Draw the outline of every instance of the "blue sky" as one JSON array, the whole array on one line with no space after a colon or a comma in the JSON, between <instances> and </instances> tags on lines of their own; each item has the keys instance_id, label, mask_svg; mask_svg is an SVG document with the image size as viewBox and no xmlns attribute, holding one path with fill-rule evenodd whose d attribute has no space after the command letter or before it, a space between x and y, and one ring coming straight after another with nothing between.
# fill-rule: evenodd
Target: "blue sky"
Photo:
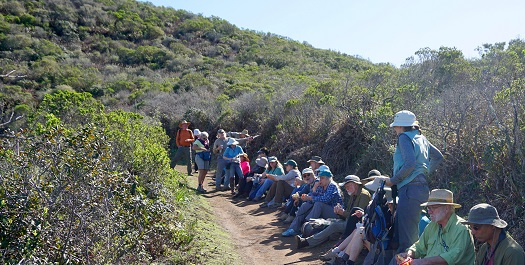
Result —
<instances>
[{"instance_id":1,"label":"blue sky","mask_svg":"<svg viewBox=\"0 0 525 265\"><path fill-rule=\"evenodd\" d=\"M291 0L242 1L238 0L189 0L185 1L171 0L155 0L150 2L156 5L168 6L207 16L216 16L226 20L240 28L275 33L301 42L305 41L317 48L336 50L351 55L358 55L375 63L386 62L399 66L419 49L427 47L437 49L442 46L455 47L463 51L466 58L478 58L478 53L475 49L485 43L505 42L518 38L525 38L525 0L503 0L499 1L477 0L363 0L360 1L346 0L335 1Z\"/></svg>"}]
</instances>

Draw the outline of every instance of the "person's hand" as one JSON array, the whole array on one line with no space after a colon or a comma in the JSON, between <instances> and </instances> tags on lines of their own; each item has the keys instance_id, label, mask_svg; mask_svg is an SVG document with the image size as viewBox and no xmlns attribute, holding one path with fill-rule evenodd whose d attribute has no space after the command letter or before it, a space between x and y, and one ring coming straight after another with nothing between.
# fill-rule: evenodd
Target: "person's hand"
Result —
<instances>
[{"instance_id":1,"label":"person's hand","mask_svg":"<svg viewBox=\"0 0 525 265\"><path fill-rule=\"evenodd\" d=\"M345 210L340 207L336 207L338 206L334 207L334 213L340 215L344 215Z\"/></svg>"},{"instance_id":2,"label":"person's hand","mask_svg":"<svg viewBox=\"0 0 525 265\"><path fill-rule=\"evenodd\" d=\"M400 253L395 256L396 262L397 264L401 264L402 263L408 258L408 255L405 251L404 253Z\"/></svg>"},{"instance_id":3,"label":"person's hand","mask_svg":"<svg viewBox=\"0 0 525 265\"><path fill-rule=\"evenodd\" d=\"M301 198L301 200L306 201L312 201L313 199L312 197L305 194L303 194Z\"/></svg>"},{"instance_id":4,"label":"person's hand","mask_svg":"<svg viewBox=\"0 0 525 265\"><path fill-rule=\"evenodd\" d=\"M388 179L385 179L385 186L391 187L392 185L393 187L393 184L390 180L390 178L386 178Z\"/></svg>"},{"instance_id":5,"label":"person's hand","mask_svg":"<svg viewBox=\"0 0 525 265\"><path fill-rule=\"evenodd\" d=\"M364 214L364 212L360 210L356 210L351 216L357 216L355 217L361 218Z\"/></svg>"},{"instance_id":6,"label":"person's hand","mask_svg":"<svg viewBox=\"0 0 525 265\"><path fill-rule=\"evenodd\" d=\"M299 199L295 200L294 200L293 204L294 202L294 206L298 206L300 201L299 200Z\"/></svg>"},{"instance_id":7,"label":"person's hand","mask_svg":"<svg viewBox=\"0 0 525 265\"><path fill-rule=\"evenodd\" d=\"M261 175L261 177L266 177L267 175L266 171L265 173L264 171Z\"/></svg>"},{"instance_id":8,"label":"person's hand","mask_svg":"<svg viewBox=\"0 0 525 265\"><path fill-rule=\"evenodd\" d=\"M192 139L186 139L185 142L192 142L194 140Z\"/></svg>"},{"instance_id":9,"label":"person's hand","mask_svg":"<svg viewBox=\"0 0 525 265\"><path fill-rule=\"evenodd\" d=\"M313 187L313 191L315 191L319 185L319 182L316 182Z\"/></svg>"}]
</instances>

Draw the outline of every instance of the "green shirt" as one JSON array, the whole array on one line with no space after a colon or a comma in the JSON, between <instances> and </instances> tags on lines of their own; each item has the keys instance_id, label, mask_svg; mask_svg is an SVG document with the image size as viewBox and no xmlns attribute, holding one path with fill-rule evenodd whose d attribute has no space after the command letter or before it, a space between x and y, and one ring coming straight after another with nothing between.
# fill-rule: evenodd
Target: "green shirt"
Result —
<instances>
[{"instance_id":1,"label":"green shirt","mask_svg":"<svg viewBox=\"0 0 525 265\"><path fill-rule=\"evenodd\" d=\"M205 148L205 147L199 140L195 140L193 143L193 145L203 148ZM197 153L204 152L204 150L194 150L196 154Z\"/></svg>"},{"instance_id":2,"label":"green shirt","mask_svg":"<svg viewBox=\"0 0 525 265\"><path fill-rule=\"evenodd\" d=\"M365 209L369 203L371 199L371 196L369 192L365 189L361 187L360 186L360 190L357 195L348 196L348 195L345 190L343 191L345 194L345 198L348 197L345 209L344 215L344 219L346 219L350 216L351 212L350 212L353 207L359 207L363 209Z\"/></svg>"},{"instance_id":3,"label":"green shirt","mask_svg":"<svg viewBox=\"0 0 525 265\"><path fill-rule=\"evenodd\" d=\"M525 253L522 247L508 234L506 234L506 238L501 241L498 246L494 255L494 265L521 265L525 264ZM477 254L476 259L476 265L483 265L484 258L487 253L488 244L486 243L481 246L481 247Z\"/></svg>"},{"instance_id":4,"label":"green shirt","mask_svg":"<svg viewBox=\"0 0 525 265\"><path fill-rule=\"evenodd\" d=\"M450 265L469 265L474 264L475 254L473 239L467 226L460 223L464 220L453 213L449 219L446 226L442 229L440 229L440 225L434 221L430 222L417 242L414 243L409 249L415 253L415 257L418 258L434 257L439 256L445 260Z\"/></svg>"}]
</instances>

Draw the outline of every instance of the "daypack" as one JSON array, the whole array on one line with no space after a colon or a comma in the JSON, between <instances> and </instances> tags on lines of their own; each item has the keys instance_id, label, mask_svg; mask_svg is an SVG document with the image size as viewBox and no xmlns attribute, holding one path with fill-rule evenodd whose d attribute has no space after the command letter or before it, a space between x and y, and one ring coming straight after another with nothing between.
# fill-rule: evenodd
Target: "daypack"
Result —
<instances>
[{"instance_id":1,"label":"daypack","mask_svg":"<svg viewBox=\"0 0 525 265\"><path fill-rule=\"evenodd\" d=\"M381 185L376 192L375 196L368 208L366 213L367 217L365 220L364 226L366 239L372 244L375 244L377 240L381 248L382 249L386 249L388 245L390 238L388 235L390 230L391 216L388 210L387 200L385 195L384 186L384 180Z\"/></svg>"}]
</instances>

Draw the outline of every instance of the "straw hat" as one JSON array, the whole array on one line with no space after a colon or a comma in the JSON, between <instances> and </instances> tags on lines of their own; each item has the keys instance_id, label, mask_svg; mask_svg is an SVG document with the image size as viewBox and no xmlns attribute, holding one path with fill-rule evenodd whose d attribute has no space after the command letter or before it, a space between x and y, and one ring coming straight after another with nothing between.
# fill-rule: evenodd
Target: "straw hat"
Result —
<instances>
[{"instance_id":1,"label":"straw hat","mask_svg":"<svg viewBox=\"0 0 525 265\"><path fill-rule=\"evenodd\" d=\"M184 124L187 124L189 126L191 123L185 120L183 120L183 121L179 123L179 127L180 127Z\"/></svg>"},{"instance_id":2,"label":"straw hat","mask_svg":"<svg viewBox=\"0 0 525 265\"><path fill-rule=\"evenodd\" d=\"M384 181L389 178L385 176L375 176L371 177L363 179L363 181L365 184L365 188L366 188L371 191L375 192L381 185L381 181ZM389 190L390 192L391 188L385 185L384 188L385 191Z\"/></svg>"},{"instance_id":3,"label":"straw hat","mask_svg":"<svg viewBox=\"0 0 525 265\"><path fill-rule=\"evenodd\" d=\"M393 123L390 124L390 127L399 126L407 127L410 126L418 126L418 122L416 118L415 114L407 110L403 110L396 113L394 119Z\"/></svg>"},{"instance_id":4,"label":"straw hat","mask_svg":"<svg viewBox=\"0 0 525 265\"><path fill-rule=\"evenodd\" d=\"M461 208L461 204L454 203L453 197L453 193L449 190L443 189L435 189L430 192L430 196L429 197L428 202L421 204L421 206L426 207L424 206L439 205L453 205L455 209L456 208Z\"/></svg>"},{"instance_id":5,"label":"straw hat","mask_svg":"<svg viewBox=\"0 0 525 265\"><path fill-rule=\"evenodd\" d=\"M228 147L230 145L237 145L240 143L233 138L229 138L228 142L227 143Z\"/></svg>"},{"instance_id":6,"label":"straw hat","mask_svg":"<svg viewBox=\"0 0 525 265\"><path fill-rule=\"evenodd\" d=\"M492 225L498 228L503 228L507 227L507 223L499 217L497 210L494 206L484 203L473 206L471 209L468 216L468 220L460 223L467 224L485 224Z\"/></svg>"}]
</instances>

